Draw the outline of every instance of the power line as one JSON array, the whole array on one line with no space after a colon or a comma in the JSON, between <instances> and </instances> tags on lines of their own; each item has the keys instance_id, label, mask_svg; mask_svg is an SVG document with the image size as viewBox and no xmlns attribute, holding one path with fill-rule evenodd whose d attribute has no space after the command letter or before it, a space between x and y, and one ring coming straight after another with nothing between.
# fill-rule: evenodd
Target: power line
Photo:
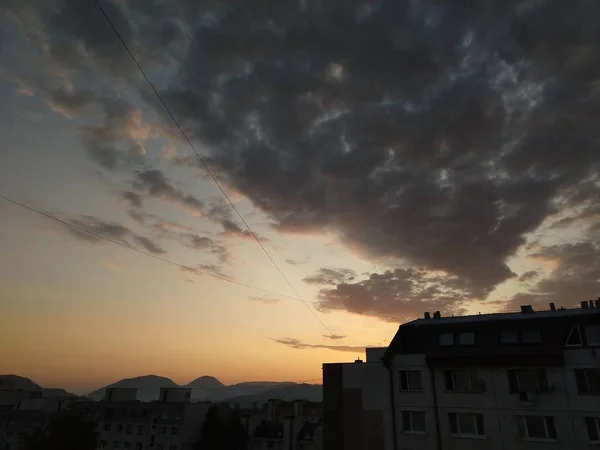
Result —
<instances>
[{"instance_id":1,"label":"power line","mask_svg":"<svg viewBox=\"0 0 600 450\"><path fill-rule=\"evenodd\" d=\"M98 0L94 1L121 43L126 50L160 102L163 107L189 146L193 151L201 164L217 186L240 219L271 262L296 295L298 299L304 303L311 313L327 331L330 335L334 334L313 310L296 289L266 249L237 208L203 159L195 148L195 147L182 128L141 66L127 44ZM347 344L341 341L346 347L351 348Z\"/></svg>"},{"instance_id":2,"label":"power line","mask_svg":"<svg viewBox=\"0 0 600 450\"><path fill-rule=\"evenodd\" d=\"M32 212L36 213L61 224L127 249L179 268L188 271L213 278L243 287L289 300L302 301L301 299L240 282L236 280L200 270L148 252L128 244L111 238L87 229L83 227L62 219L21 202L8 197L0 193L0 199L1 199ZM329 305L325 308L347 312L351 312L344 308ZM378 317L388 320L395 317L371 314L371 316ZM303 301L309 303L319 306L320 302L310 301ZM330 332L331 336L335 334ZM399 322L403 320L398 319Z\"/></svg>"}]
</instances>

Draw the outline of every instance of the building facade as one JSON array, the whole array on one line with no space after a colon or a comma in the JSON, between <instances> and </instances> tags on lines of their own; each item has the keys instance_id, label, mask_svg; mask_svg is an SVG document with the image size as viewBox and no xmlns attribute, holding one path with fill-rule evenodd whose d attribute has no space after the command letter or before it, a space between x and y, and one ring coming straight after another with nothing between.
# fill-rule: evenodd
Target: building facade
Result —
<instances>
[{"instance_id":1,"label":"building facade","mask_svg":"<svg viewBox=\"0 0 600 450\"><path fill-rule=\"evenodd\" d=\"M202 426L209 409L215 405L207 402L190 403L191 390L186 388L161 388L159 400L152 402L143 402L136 400L136 389L120 388L108 388L104 400L99 402L92 401L72 403L71 407L76 413L95 422L98 435L98 449L104 450L191 450L200 438ZM229 410L228 405L216 405Z\"/></svg>"},{"instance_id":2,"label":"building facade","mask_svg":"<svg viewBox=\"0 0 600 450\"><path fill-rule=\"evenodd\" d=\"M392 342L378 361L350 364L324 364L324 440L326 449L453 450L465 448L487 450L548 448L582 450L600 442L600 302L582 302L582 307L575 309L556 309L553 304L548 311L537 312L525 305L519 313L493 314L458 317L443 317L438 313L401 325ZM359 424L372 414L373 409L384 416L376 424L377 433L369 432Z\"/></svg>"}]
</instances>

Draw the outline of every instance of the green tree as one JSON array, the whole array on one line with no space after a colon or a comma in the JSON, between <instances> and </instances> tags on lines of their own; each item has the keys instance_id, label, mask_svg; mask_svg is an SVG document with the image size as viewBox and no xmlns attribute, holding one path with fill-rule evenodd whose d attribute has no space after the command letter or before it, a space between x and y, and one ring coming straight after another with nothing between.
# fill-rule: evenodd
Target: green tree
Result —
<instances>
[{"instance_id":1,"label":"green tree","mask_svg":"<svg viewBox=\"0 0 600 450\"><path fill-rule=\"evenodd\" d=\"M94 430L94 424L83 420L71 412L62 412L51 422L49 431L46 434L43 430L39 429L23 440L21 450L95 450L97 446L97 436Z\"/></svg>"}]
</instances>

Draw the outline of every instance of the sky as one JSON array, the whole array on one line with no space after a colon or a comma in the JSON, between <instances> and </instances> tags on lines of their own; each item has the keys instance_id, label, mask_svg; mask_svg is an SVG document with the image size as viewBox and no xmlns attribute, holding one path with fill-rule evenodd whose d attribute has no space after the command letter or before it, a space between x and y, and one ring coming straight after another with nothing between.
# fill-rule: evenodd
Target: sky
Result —
<instances>
[{"instance_id":1,"label":"sky","mask_svg":"<svg viewBox=\"0 0 600 450\"><path fill-rule=\"evenodd\" d=\"M257 380L292 381L319 380L323 362L351 361L364 354L365 346L387 346L399 324L439 309L444 315L517 310L522 303L545 309L550 301L567 308L600 295L600 132L599 3L544 0L467 2L372 0L219 0L195 1L127 0L88 0L30 1L6 0L0 6L0 196L0 241L0 372L28 376L39 384L83 393L125 377L157 373L184 384L201 375L213 375L226 384Z\"/></svg>"}]
</instances>

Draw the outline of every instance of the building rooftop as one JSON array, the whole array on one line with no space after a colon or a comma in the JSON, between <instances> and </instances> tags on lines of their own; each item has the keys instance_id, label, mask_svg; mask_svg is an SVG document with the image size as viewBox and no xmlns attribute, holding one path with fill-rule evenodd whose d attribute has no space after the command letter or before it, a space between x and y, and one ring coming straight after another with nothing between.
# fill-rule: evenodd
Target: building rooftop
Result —
<instances>
[{"instance_id":1,"label":"building rooftop","mask_svg":"<svg viewBox=\"0 0 600 450\"><path fill-rule=\"evenodd\" d=\"M503 320L521 320L551 318L556 317L579 316L593 314L600 314L600 307L562 308L537 311L533 310L529 305L524 305L522 311L518 312L496 313L481 314L460 316L441 316L437 318L434 316L430 318L420 318L400 325L400 327L410 326L429 325L457 323L468 323Z\"/></svg>"}]
</instances>

